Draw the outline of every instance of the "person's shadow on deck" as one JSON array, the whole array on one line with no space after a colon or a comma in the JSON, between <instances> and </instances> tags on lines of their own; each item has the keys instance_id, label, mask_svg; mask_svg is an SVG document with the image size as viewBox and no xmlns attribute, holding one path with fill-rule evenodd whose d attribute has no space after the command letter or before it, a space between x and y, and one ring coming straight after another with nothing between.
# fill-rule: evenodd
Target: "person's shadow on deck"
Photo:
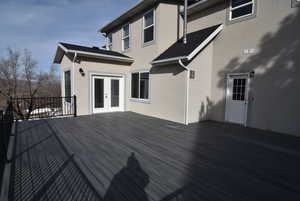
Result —
<instances>
[{"instance_id":1,"label":"person's shadow on deck","mask_svg":"<svg viewBox=\"0 0 300 201\"><path fill-rule=\"evenodd\" d=\"M107 191L104 197L104 201L123 201L128 200L135 201L148 201L148 197L145 189L149 182L149 176L142 168L139 162L135 156L133 152L129 158L128 158L126 167L122 168L113 178Z\"/></svg>"}]
</instances>

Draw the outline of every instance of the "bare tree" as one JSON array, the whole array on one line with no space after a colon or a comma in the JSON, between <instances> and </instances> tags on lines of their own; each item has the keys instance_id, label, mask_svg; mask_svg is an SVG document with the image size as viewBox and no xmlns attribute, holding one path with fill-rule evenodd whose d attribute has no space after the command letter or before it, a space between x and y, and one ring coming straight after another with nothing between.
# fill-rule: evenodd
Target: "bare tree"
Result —
<instances>
[{"instance_id":1,"label":"bare tree","mask_svg":"<svg viewBox=\"0 0 300 201\"><path fill-rule=\"evenodd\" d=\"M1 58L0 61L0 83L1 81L0 95L7 99L8 97L15 96L17 95L18 83L18 81L20 77L20 55L19 51L8 48L6 53L8 53L7 58Z\"/></svg>"},{"instance_id":2,"label":"bare tree","mask_svg":"<svg viewBox=\"0 0 300 201\"><path fill-rule=\"evenodd\" d=\"M6 58L0 58L0 94L1 100L0 104L5 104L10 97L14 97L14 98L22 96L24 98L22 103L17 102L14 106L14 109L21 119L30 118L31 113L37 106L34 98L38 96L60 96L60 83L56 71L55 66L51 67L49 72L42 72L37 66L37 62L33 58L31 53L29 50L25 49L22 56L19 51L8 48L8 53Z\"/></svg>"},{"instance_id":3,"label":"bare tree","mask_svg":"<svg viewBox=\"0 0 300 201\"><path fill-rule=\"evenodd\" d=\"M53 64L50 68L49 72L47 74L46 78L43 83L44 83L40 89L38 93L39 96L48 97L60 97L61 95L61 89L60 78L57 71L57 67L54 65Z\"/></svg>"},{"instance_id":4,"label":"bare tree","mask_svg":"<svg viewBox=\"0 0 300 201\"><path fill-rule=\"evenodd\" d=\"M37 62L32 58L32 56L31 52L26 49L24 51L24 55L22 59L23 73L23 79L25 82L26 89L25 91L27 96L31 98L35 97L35 96L46 80L48 75L46 73L38 72L37 66Z\"/></svg>"}]
</instances>

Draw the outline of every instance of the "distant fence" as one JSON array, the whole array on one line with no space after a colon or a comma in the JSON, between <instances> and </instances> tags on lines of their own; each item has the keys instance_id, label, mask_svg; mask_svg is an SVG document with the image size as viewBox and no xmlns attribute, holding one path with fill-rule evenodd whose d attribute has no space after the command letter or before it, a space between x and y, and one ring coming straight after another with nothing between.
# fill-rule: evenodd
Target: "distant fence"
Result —
<instances>
[{"instance_id":1,"label":"distant fence","mask_svg":"<svg viewBox=\"0 0 300 201\"><path fill-rule=\"evenodd\" d=\"M0 114L0 183L1 181L0 186L1 187L2 180L4 168L7 161L7 152L9 141L9 140L11 133L12 125L14 120L13 113L12 105L13 104L9 103L5 111L1 111Z\"/></svg>"},{"instance_id":2,"label":"distant fence","mask_svg":"<svg viewBox=\"0 0 300 201\"><path fill-rule=\"evenodd\" d=\"M14 113L14 118L17 120L40 119L45 118L49 118L69 116L77 116L77 106L76 95L71 97L45 97L23 98L11 98L10 101L12 102Z\"/></svg>"}]
</instances>

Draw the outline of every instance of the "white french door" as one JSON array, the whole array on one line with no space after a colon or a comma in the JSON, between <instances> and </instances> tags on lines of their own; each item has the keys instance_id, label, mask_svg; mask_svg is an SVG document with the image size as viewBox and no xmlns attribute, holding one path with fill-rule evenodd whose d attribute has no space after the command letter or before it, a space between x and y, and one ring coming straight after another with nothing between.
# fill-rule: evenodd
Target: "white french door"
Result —
<instances>
[{"instance_id":1,"label":"white french door","mask_svg":"<svg viewBox=\"0 0 300 201\"><path fill-rule=\"evenodd\" d=\"M120 111L124 111L124 78L122 77L100 76L93 76L92 79L92 101L93 113L100 113L109 112Z\"/></svg>"},{"instance_id":2,"label":"white french door","mask_svg":"<svg viewBox=\"0 0 300 201\"><path fill-rule=\"evenodd\" d=\"M242 124L246 126L247 119L248 101L249 83L250 81L249 74L230 74L232 75L228 75L227 79L226 100L226 108L225 117L226 121L239 124Z\"/></svg>"}]
</instances>

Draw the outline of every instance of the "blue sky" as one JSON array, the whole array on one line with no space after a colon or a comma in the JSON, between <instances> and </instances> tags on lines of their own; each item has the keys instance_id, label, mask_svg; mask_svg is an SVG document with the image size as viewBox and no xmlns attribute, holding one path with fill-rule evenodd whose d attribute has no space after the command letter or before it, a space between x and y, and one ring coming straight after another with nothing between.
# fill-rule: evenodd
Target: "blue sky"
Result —
<instances>
[{"instance_id":1,"label":"blue sky","mask_svg":"<svg viewBox=\"0 0 300 201\"><path fill-rule=\"evenodd\" d=\"M104 43L104 39L101 34L96 32L98 29L138 2L138 0L0 0L0 57L4 56L7 47L21 50L25 48L29 49L37 61L40 68L46 70L51 66L53 57L55 53L56 47L58 42L66 42L90 46L99 46Z\"/></svg>"}]
</instances>

